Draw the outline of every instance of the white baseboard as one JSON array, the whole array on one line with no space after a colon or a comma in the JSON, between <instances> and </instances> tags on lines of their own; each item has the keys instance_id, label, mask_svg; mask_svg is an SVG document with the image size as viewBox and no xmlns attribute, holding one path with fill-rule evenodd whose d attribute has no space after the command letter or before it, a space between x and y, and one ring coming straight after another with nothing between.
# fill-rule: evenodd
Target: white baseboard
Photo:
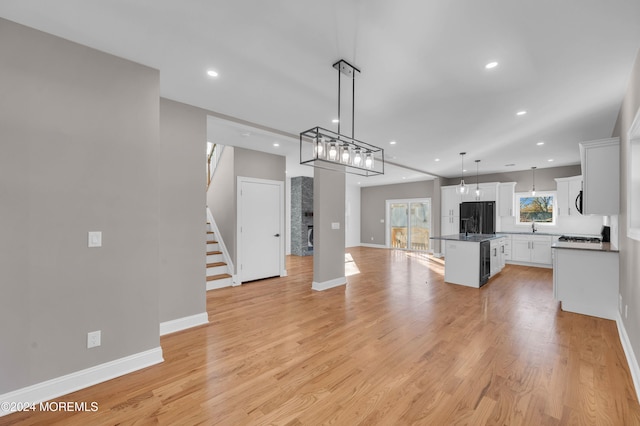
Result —
<instances>
[{"instance_id":1,"label":"white baseboard","mask_svg":"<svg viewBox=\"0 0 640 426\"><path fill-rule=\"evenodd\" d=\"M616 321L620 339L627 361L632 378L638 401L640 401L640 367L634 352L623 322L619 312L618 313Z\"/></svg>"},{"instance_id":2,"label":"white baseboard","mask_svg":"<svg viewBox=\"0 0 640 426\"><path fill-rule=\"evenodd\" d=\"M287 277L288 275L288 273L286 269L284 269L281 271L281 275L279 276L283 277Z\"/></svg>"},{"instance_id":3,"label":"white baseboard","mask_svg":"<svg viewBox=\"0 0 640 426\"><path fill-rule=\"evenodd\" d=\"M193 327L208 323L208 315L206 311L202 313L160 323L160 334L161 336L172 333L187 329Z\"/></svg>"},{"instance_id":4,"label":"white baseboard","mask_svg":"<svg viewBox=\"0 0 640 426\"><path fill-rule=\"evenodd\" d=\"M523 266L537 267L541 268L552 269L554 265L550 264L544 264L538 263L524 262L518 261L506 260L505 263L507 264Z\"/></svg>"},{"instance_id":5,"label":"white baseboard","mask_svg":"<svg viewBox=\"0 0 640 426\"><path fill-rule=\"evenodd\" d=\"M384 245L376 244L361 243L360 246L364 247L373 248L377 248L388 249L388 247Z\"/></svg>"},{"instance_id":6,"label":"white baseboard","mask_svg":"<svg viewBox=\"0 0 640 426\"><path fill-rule=\"evenodd\" d=\"M35 404L53 399L76 391L150 366L163 362L162 349L159 347L152 349L92 367L20 389L0 395L0 417L11 413L6 407L7 403L23 403L27 402Z\"/></svg>"},{"instance_id":7,"label":"white baseboard","mask_svg":"<svg viewBox=\"0 0 640 426\"><path fill-rule=\"evenodd\" d=\"M343 285L346 285L347 282L346 277L340 277L335 279L323 282L318 282L312 281L312 289L317 291L321 291L336 287Z\"/></svg>"},{"instance_id":8,"label":"white baseboard","mask_svg":"<svg viewBox=\"0 0 640 426\"><path fill-rule=\"evenodd\" d=\"M235 274L233 275L232 276L232 286L239 286L243 283L240 280L239 274Z\"/></svg>"}]
</instances>

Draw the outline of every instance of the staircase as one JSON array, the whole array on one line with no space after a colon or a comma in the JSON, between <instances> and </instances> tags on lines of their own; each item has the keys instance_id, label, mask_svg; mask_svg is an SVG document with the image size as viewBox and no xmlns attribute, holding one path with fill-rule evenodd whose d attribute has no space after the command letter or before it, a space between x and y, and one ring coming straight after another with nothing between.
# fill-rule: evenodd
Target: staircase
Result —
<instances>
[{"instance_id":1,"label":"staircase","mask_svg":"<svg viewBox=\"0 0 640 426\"><path fill-rule=\"evenodd\" d=\"M206 252L206 291L220 288L227 287L232 285L232 277L229 273L228 265L225 260L224 255L220 248L214 232L210 230L207 231ZM206 223L209 230L211 227L210 223Z\"/></svg>"}]
</instances>

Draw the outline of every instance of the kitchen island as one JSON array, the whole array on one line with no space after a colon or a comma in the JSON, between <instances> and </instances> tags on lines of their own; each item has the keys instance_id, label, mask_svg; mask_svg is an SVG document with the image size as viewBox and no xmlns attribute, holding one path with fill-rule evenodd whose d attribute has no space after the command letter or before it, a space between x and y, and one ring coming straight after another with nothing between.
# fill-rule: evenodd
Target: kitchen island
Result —
<instances>
[{"instance_id":1,"label":"kitchen island","mask_svg":"<svg viewBox=\"0 0 640 426\"><path fill-rule=\"evenodd\" d=\"M496 272L502 269L495 266L505 263L499 260L501 250L496 246L492 247L491 242L501 239L501 235L491 234L455 234L442 236L431 237L431 239L444 241L446 254L445 261L445 282L478 288L487 282L492 273L492 269Z\"/></svg>"}]
</instances>

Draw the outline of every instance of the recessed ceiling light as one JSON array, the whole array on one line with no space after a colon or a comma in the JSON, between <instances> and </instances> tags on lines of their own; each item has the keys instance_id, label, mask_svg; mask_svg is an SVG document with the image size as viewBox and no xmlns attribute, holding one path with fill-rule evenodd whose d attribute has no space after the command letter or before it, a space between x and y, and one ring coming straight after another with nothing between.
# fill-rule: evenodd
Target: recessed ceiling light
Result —
<instances>
[{"instance_id":1,"label":"recessed ceiling light","mask_svg":"<svg viewBox=\"0 0 640 426\"><path fill-rule=\"evenodd\" d=\"M465 169L463 169L463 172L467 172L467 170Z\"/></svg>"},{"instance_id":2,"label":"recessed ceiling light","mask_svg":"<svg viewBox=\"0 0 640 426\"><path fill-rule=\"evenodd\" d=\"M241 133L241 136L246 137L250 137L251 135L251 133L249 132L245 132Z\"/></svg>"},{"instance_id":3,"label":"recessed ceiling light","mask_svg":"<svg viewBox=\"0 0 640 426\"><path fill-rule=\"evenodd\" d=\"M537 146L541 146L545 144L545 142L543 141L539 141L541 142L537 142L536 146L537 144Z\"/></svg>"},{"instance_id":4,"label":"recessed ceiling light","mask_svg":"<svg viewBox=\"0 0 640 426\"><path fill-rule=\"evenodd\" d=\"M433 161L439 162L440 160L441 159L437 158Z\"/></svg>"},{"instance_id":5,"label":"recessed ceiling light","mask_svg":"<svg viewBox=\"0 0 640 426\"><path fill-rule=\"evenodd\" d=\"M338 119L334 119L333 118L332 123L339 123L339 120Z\"/></svg>"},{"instance_id":6,"label":"recessed ceiling light","mask_svg":"<svg viewBox=\"0 0 640 426\"><path fill-rule=\"evenodd\" d=\"M527 115L527 111L523 110L522 111L518 111L516 114L516 115L521 116L525 115L526 113Z\"/></svg>"},{"instance_id":7,"label":"recessed ceiling light","mask_svg":"<svg viewBox=\"0 0 640 426\"><path fill-rule=\"evenodd\" d=\"M407 178L403 176L402 178L403 180Z\"/></svg>"},{"instance_id":8,"label":"recessed ceiling light","mask_svg":"<svg viewBox=\"0 0 640 426\"><path fill-rule=\"evenodd\" d=\"M274 148L275 147L279 147L281 145L278 143L273 143Z\"/></svg>"},{"instance_id":9,"label":"recessed ceiling light","mask_svg":"<svg viewBox=\"0 0 640 426\"><path fill-rule=\"evenodd\" d=\"M555 161L553 160L555 159L549 159L546 161L551 162Z\"/></svg>"},{"instance_id":10,"label":"recessed ceiling light","mask_svg":"<svg viewBox=\"0 0 640 426\"><path fill-rule=\"evenodd\" d=\"M218 73L216 71L212 70L208 70L207 73L208 76L213 77L217 77L218 75Z\"/></svg>"},{"instance_id":11,"label":"recessed ceiling light","mask_svg":"<svg viewBox=\"0 0 640 426\"><path fill-rule=\"evenodd\" d=\"M491 62L485 65L486 70L487 69L491 69L497 67L498 63L499 62Z\"/></svg>"},{"instance_id":12,"label":"recessed ceiling light","mask_svg":"<svg viewBox=\"0 0 640 426\"><path fill-rule=\"evenodd\" d=\"M362 184L360 183L362 182L357 182L358 185Z\"/></svg>"},{"instance_id":13,"label":"recessed ceiling light","mask_svg":"<svg viewBox=\"0 0 640 426\"><path fill-rule=\"evenodd\" d=\"M509 163L511 164L506 164L505 167L511 167L515 166L515 163Z\"/></svg>"},{"instance_id":14,"label":"recessed ceiling light","mask_svg":"<svg viewBox=\"0 0 640 426\"><path fill-rule=\"evenodd\" d=\"M392 145L394 145L398 142L394 141L390 141L391 146Z\"/></svg>"}]
</instances>

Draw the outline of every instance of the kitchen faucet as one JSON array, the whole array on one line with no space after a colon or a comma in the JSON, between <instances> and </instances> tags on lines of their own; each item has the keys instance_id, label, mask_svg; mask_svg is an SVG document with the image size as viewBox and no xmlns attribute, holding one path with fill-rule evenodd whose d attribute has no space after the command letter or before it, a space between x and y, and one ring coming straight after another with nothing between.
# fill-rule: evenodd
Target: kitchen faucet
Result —
<instances>
[{"instance_id":1,"label":"kitchen faucet","mask_svg":"<svg viewBox=\"0 0 640 426\"><path fill-rule=\"evenodd\" d=\"M531 224L532 229L532 233L535 233L537 230L535 226L535 221L532 221L532 226Z\"/></svg>"}]
</instances>

